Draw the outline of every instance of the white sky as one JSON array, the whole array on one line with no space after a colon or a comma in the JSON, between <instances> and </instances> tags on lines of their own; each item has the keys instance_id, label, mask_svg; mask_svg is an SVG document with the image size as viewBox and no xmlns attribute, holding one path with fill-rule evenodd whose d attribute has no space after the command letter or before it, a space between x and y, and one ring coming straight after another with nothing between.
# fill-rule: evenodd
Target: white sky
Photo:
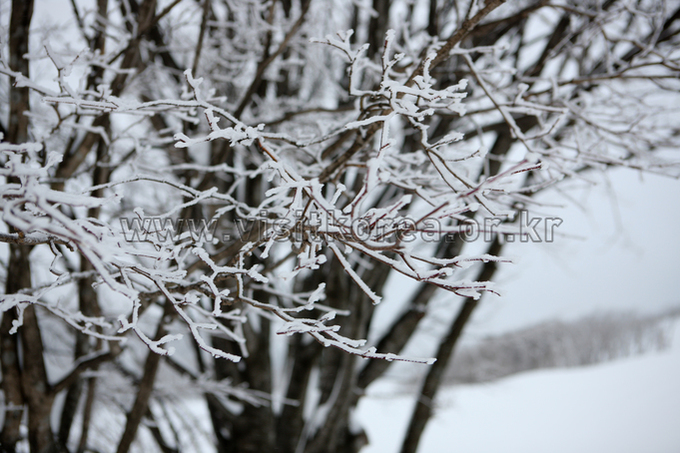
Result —
<instances>
[{"instance_id":1,"label":"white sky","mask_svg":"<svg viewBox=\"0 0 680 453\"><path fill-rule=\"evenodd\" d=\"M486 294L463 335L463 341L468 342L492 334L498 334L553 319L569 320L604 311L633 311L641 313L656 313L670 307L680 307L680 180L618 168L609 173L587 175L590 179L599 181L598 185L562 185L564 196L554 191L543 194L537 199L546 205L537 209L544 215L561 217L564 223L555 229L555 242L506 244L500 255L514 260L512 264L503 264L492 280L502 295ZM434 353L438 338L444 331L460 305L460 299L440 290L430 308L431 313L419 330L421 335L408 346L403 354L421 357ZM374 344L399 313L417 286L416 282L397 276L385 286L383 302L378 306L378 314L371 327L369 343Z\"/></svg>"},{"instance_id":2,"label":"white sky","mask_svg":"<svg viewBox=\"0 0 680 453\"><path fill-rule=\"evenodd\" d=\"M642 312L655 312L667 307L680 305L680 181L668 178L623 169L608 173L608 182L587 189L567 192L576 202L554 194L541 199L565 205L565 209L545 207L546 212L554 213L565 220L556 231L565 235L556 237L553 243L508 243L502 253L515 259L515 264L504 265L495 280L504 293L502 297L486 296L478 310L469 329L472 334L479 334L505 331L551 318L576 318L596 311L631 310Z\"/></svg>"}]
</instances>

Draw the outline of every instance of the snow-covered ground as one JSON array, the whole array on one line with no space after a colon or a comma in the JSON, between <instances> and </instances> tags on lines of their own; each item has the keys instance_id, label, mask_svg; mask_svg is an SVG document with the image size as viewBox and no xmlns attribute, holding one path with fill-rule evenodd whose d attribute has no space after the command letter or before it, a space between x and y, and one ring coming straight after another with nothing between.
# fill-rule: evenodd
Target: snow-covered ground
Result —
<instances>
[{"instance_id":1,"label":"snow-covered ground","mask_svg":"<svg viewBox=\"0 0 680 453\"><path fill-rule=\"evenodd\" d=\"M542 370L524 373L489 384L450 387L442 390L437 400L437 409L424 434L419 451L423 453L477 452L560 453L675 453L680 452L680 323L676 323L671 348L662 351L583 368ZM361 453L398 453L414 403L414 396L400 391L398 386L389 382L379 382L369 388L369 396L361 401L357 414L359 423L366 429L371 443Z\"/></svg>"}]
</instances>

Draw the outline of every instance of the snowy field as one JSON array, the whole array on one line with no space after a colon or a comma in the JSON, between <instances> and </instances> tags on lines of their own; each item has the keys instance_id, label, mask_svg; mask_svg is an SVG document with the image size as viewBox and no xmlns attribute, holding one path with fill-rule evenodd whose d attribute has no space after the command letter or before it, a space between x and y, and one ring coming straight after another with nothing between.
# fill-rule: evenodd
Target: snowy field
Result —
<instances>
[{"instance_id":1,"label":"snowy field","mask_svg":"<svg viewBox=\"0 0 680 453\"><path fill-rule=\"evenodd\" d=\"M589 367L532 371L517 375L488 384L448 387L439 393L436 411L425 432L418 451L422 453L480 452L534 453L675 453L680 452L680 323L676 322L672 346L666 350ZM414 402L413 396L405 393L397 386L388 382L380 382L369 388L369 396L363 399L358 409L358 420L367 431L371 443L361 453L398 453Z\"/></svg>"}]
</instances>

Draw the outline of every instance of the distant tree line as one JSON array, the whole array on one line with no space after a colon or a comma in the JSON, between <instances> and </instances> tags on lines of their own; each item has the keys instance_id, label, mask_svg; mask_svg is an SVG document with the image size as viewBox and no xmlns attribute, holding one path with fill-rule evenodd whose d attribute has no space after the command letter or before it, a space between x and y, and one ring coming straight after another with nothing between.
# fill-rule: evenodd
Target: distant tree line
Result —
<instances>
[{"instance_id":1,"label":"distant tree line","mask_svg":"<svg viewBox=\"0 0 680 453\"><path fill-rule=\"evenodd\" d=\"M461 348L444 378L447 384L488 382L514 374L535 369L585 366L667 348L672 340L672 321L678 318L678 312L665 312L661 315L647 316L628 313L602 313L588 316L572 321L549 321L505 334L487 337L475 344Z\"/></svg>"}]
</instances>

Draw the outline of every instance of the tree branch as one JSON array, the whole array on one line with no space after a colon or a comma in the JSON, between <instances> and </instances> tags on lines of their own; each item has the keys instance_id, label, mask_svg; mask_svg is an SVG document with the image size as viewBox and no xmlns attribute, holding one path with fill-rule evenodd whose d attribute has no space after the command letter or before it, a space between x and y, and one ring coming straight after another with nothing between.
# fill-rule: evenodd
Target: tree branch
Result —
<instances>
[{"instance_id":1,"label":"tree branch","mask_svg":"<svg viewBox=\"0 0 680 453\"><path fill-rule=\"evenodd\" d=\"M435 58L430 63L430 70L449 58L450 51L468 35L483 18L508 0L490 0L486 5L471 18L464 21L460 28L455 32L437 52ZM406 83L406 86L412 86L417 76L422 75L427 61L427 56L421 60L418 67L411 75Z\"/></svg>"},{"instance_id":2,"label":"tree branch","mask_svg":"<svg viewBox=\"0 0 680 453\"><path fill-rule=\"evenodd\" d=\"M76 366L63 378L52 387L52 393L55 395L64 390L75 382L83 372L98 366L103 363L109 361L115 357L118 353L108 350L110 351L102 351L83 357L78 361L76 362Z\"/></svg>"},{"instance_id":3,"label":"tree branch","mask_svg":"<svg viewBox=\"0 0 680 453\"><path fill-rule=\"evenodd\" d=\"M401 453L416 453L420 438L431 416L435 397L440 386L445 372L451 359L456 345L473 311L478 306L479 301L472 298L467 298L440 345L436 356L437 360L430 368L419 393L419 397L409 425L405 439L402 445ZM497 268L497 262L489 261L483 265L477 280L487 281L492 278ZM487 253L495 256L500 253L502 246L498 237L494 241L489 248Z\"/></svg>"},{"instance_id":4,"label":"tree branch","mask_svg":"<svg viewBox=\"0 0 680 453\"><path fill-rule=\"evenodd\" d=\"M239 118L250 102L252 96L258 89L262 81L265 72L267 68L286 48L293 37L297 32L304 21L312 0L304 0L301 10L300 16L285 36L283 40L275 52L268 56L265 50L265 57L259 64L254 78L234 113L235 117Z\"/></svg>"},{"instance_id":5,"label":"tree branch","mask_svg":"<svg viewBox=\"0 0 680 453\"><path fill-rule=\"evenodd\" d=\"M51 244L59 244L67 246L71 251L73 249L70 243L57 237L39 234L30 234L26 235L22 233L0 233L0 242L17 244L28 245Z\"/></svg>"}]
</instances>

